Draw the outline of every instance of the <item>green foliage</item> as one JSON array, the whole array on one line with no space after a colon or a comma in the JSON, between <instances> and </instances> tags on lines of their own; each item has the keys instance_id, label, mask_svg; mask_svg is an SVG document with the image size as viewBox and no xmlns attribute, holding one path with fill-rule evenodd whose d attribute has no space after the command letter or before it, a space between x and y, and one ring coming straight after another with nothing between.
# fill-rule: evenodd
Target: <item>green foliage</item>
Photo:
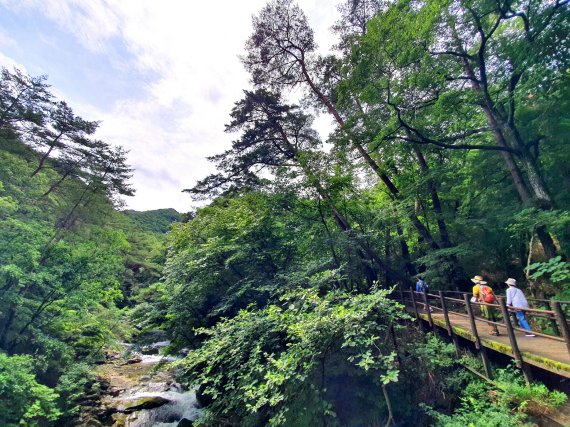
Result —
<instances>
[{"instance_id":1,"label":"green foliage","mask_svg":"<svg viewBox=\"0 0 570 427\"><path fill-rule=\"evenodd\" d=\"M562 260L561 255L548 260L547 262L540 262L531 264L526 268L530 271L535 271L528 277L532 279L538 279L546 275L551 281L556 283L561 282L567 282L570 278L570 263Z\"/></svg>"},{"instance_id":2,"label":"green foliage","mask_svg":"<svg viewBox=\"0 0 570 427\"><path fill-rule=\"evenodd\" d=\"M495 427L512 426L530 426L535 424L530 422L528 415L543 415L564 404L568 398L564 392L552 391L541 383L526 384L519 370L511 364L509 368L496 370L496 379L491 385L478 380L470 382L461 395L461 405L451 416L439 413L428 408L428 412L435 420L435 425L444 427L475 426Z\"/></svg>"},{"instance_id":3,"label":"green foliage","mask_svg":"<svg viewBox=\"0 0 570 427\"><path fill-rule=\"evenodd\" d=\"M203 387L204 393L213 399L203 423L213 420L224 420L242 425L293 425L298 410L311 402L309 413L303 413L308 426L325 417L335 423L335 407L333 379L354 370L371 376L376 392L380 395L379 387L398 380L394 349L388 344L389 328L399 320L407 317L397 304L387 299L387 291L377 291L369 295L353 295L332 293L322 298L313 291L297 290L284 295L278 304L271 305L261 310L250 309L240 311L236 317L220 321L212 328L198 331L208 337L201 347L191 352L180 364L192 382Z\"/></svg>"},{"instance_id":4,"label":"green foliage","mask_svg":"<svg viewBox=\"0 0 570 427\"><path fill-rule=\"evenodd\" d=\"M72 365L61 375L55 388L55 392L60 396L57 401L62 412L62 418L68 422L72 420L80 411L81 400L86 395L99 392L99 385L93 375L93 369L91 365L83 363L78 363Z\"/></svg>"},{"instance_id":5,"label":"green foliage","mask_svg":"<svg viewBox=\"0 0 570 427\"><path fill-rule=\"evenodd\" d=\"M127 216L131 218L139 230L143 230L151 232L161 233L165 233L169 230L172 223L180 221L181 216L175 209L159 209L155 210L145 211L141 212L132 210L126 210L125 212Z\"/></svg>"},{"instance_id":6,"label":"green foliage","mask_svg":"<svg viewBox=\"0 0 570 427\"><path fill-rule=\"evenodd\" d=\"M561 256L557 256L545 262L539 262L531 264L527 268L528 272L532 272L528 277L531 279L536 280L543 279L555 284L555 298L562 300L568 300L570 297L570 262L563 261Z\"/></svg>"},{"instance_id":7,"label":"green foliage","mask_svg":"<svg viewBox=\"0 0 570 427\"><path fill-rule=\"evenodd\" d=\"M444 427L492 427L525 426L529 427L533 424L527 422L527 417L523 414L518 413L514 414L505 407L495 404L488 395L489 390L482 382L471 382L465 389L461 400L462 402L460 408L455 411L453 415L447 415L428 410L428 412L434 419L433 426Z\"/></svg>"},{"instance_id":8,"label":"green foliage","mask_svg":"<svg viewBox=\"0 0 570 427\"><path fill-rule=\"evenodd\" d=\"M182 363L187 380L202 386L205 395L213 399L202 422L235 425L369 425L391 415L412 426L423 423L419 402L447 411L457 404L456 391L466 389L454 416L431 413L438 425L525 425L525 412L542 412L563 402L563 396L505 375L494 389L469 380L457 364L453 348L430 335L422 344L414 329L397 327L407 318L398 305L387 299L388 290L396 281L405 286L421 270L433 290L470 285L467 272L494 271L496 276L522 277L530 238L536 232L546 252L549 232L564 254L570 246L568 190L550 194L549 188L570 186L568 57L570 26L565 2L511 1L506 11L500 2L415 0L345 2L340 57L317 58L313 33L303 12L292 0L271 0L256 18L243 60L255 86L233 108L227 131L239 133L230 150L213 157L220 171L196 184L195 194L224 194L182 221L175 210L115 213L119 195L132 195L124 151L92 138L99 123L84 120L50 94L44 80L2 70L0 95L0 349L10 354L35 354L37 372L25 356L3 357L30 387L16 390L6 403L10 423L46 423L62 414L65 423L73 417L82 394L97 386L87 377L88 363L101 356L103 347L134 332L124 321L126 311L141 330L163 327L173 335L173 347L195 348ZM548 262L531 264L532 278L549 280L568 288L570 264L552 253ZM323 147L307 105L332 113L338 126ZM297 84L309 89L300 106L286 105L280 93ZM56 383L60 399L44 385Z\"/></svg>"},{"instance_id":9,"label":"green foliage","mask_svg":"<svg viewBox=\"0 0 570 427\"><path fill-rule=\"evenodd\" d=\"M55 391L44 385L38 384L34 369L33 362L31 356L8 356L0 351L0 424L8 427L21 425L30 426L36 426L51 421L57 420L61 415L56 403L58 395Z\"/></svg>"},{"instance_id":10,"label":"green foliage","mask_svg":"<svg viewBox=\"0 0 570 427\"><path fill-rule=\"evenodd\" d=\"M89 377L90 364L102 359L104 347L129 337L133 333L118 306L124 299L126 269L127 259L133 259L137 250L141 250L140 240L149 241L148 247L160 247L161 237L132 223L127 216L114 210L119 194L131 194L127 181L129 169L126 165L123 151L111 147L100 141L90 141L87 136L96 124L76 117L64 103L53 104L49 96L43 100L31 99L25 108L38 108L37 115L32 117L18 108L18 98L9 103L11 84L26 83L22 74L17 75L18 82L10 80L14 76L4 70L0 82L0 120L10 120L0 124L0 320L0 407L0 425L48 425L56 419L63 423L71 423L78 410L78 402L94 383ZM59 143L55 139L53 149L59 153L51 159L49 149L41 150L49 141L50 126L65 126L64 121L71 121ZM44 107L57 109L58 123L44 123L41 117ZM157 264L164 253L150 251L148 258L155 257ZM35 127L45 125L45 134ZM56 385L55 391L43 384ZM32 354L34 363L30 360L26 354ZM75 151L83 143L83 151ZM30 132L22 134L27 125ZM33 84L41 84L42 77ZM36 131L35 138L27 138ZM8 382L6 375L14 375Z\"/></svg>"},{"instance_id":11,"label":"green foliage","mask_svg":"<svg viewBox=\"0 0 570 427\"><path fill-rule=\"evenodd\" d=\"M495 396L498 404L503 405L517 412L539 415L546 413L564 404L568 400L568 396L564 393L560 391L550 391L544 384L538 383L526 384L524 381L520 372L516 367L511 365L510 367L498 371L497 378L495 383L500 392Z\"/></svg>"}]
</instances>

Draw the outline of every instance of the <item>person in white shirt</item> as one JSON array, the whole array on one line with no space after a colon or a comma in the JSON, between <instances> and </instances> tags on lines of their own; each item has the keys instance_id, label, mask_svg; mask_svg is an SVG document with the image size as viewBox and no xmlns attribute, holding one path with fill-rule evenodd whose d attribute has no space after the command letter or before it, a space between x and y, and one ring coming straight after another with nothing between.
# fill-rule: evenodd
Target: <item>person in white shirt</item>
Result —
<instances>
[{"instance_id":1,"label":"person in white shirt","mask_svg":"<svg viewBox=\"0 0 570 427\"><path fill-rule=\"evenodd\" d=\"M512 278L508 278L505 283L509 286L506 292L507 301L507 305L516 308L529 308L528 302L523 293L520 289L516 287L516 280ZM525 312L521 310L516 310L515 313L521 328L527 331L526 336L528 337L532 337L536 336L531 332L531 329L525 317Z\"/></svg>"}]
</instances>

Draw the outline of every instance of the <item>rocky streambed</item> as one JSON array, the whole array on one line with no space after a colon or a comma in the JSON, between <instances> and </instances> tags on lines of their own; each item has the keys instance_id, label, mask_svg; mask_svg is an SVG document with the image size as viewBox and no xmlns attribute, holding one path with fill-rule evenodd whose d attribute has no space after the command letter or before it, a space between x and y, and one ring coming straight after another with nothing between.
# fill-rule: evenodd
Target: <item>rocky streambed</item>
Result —
<instances>
[{"instance_id":1,"label":"rocky streambed","mask_svg":"<svg viewBox=\"0 0 570 427\"><path fill-rule=\"evenodd\" d=\"M124 343L125 352L107 351L107 362L97 367L96 373L100 386L101 393L98 399L86 402L77 425L92 427L163 427L167 426L182 427L191 426L196 419L200 417L201 411L194 392L185 389L175 381L172 370L167 369L166 364L177 358L160 355L162 348L168 345L169 341L160 341L140 347Z\"/></svg>"}]
</instances>

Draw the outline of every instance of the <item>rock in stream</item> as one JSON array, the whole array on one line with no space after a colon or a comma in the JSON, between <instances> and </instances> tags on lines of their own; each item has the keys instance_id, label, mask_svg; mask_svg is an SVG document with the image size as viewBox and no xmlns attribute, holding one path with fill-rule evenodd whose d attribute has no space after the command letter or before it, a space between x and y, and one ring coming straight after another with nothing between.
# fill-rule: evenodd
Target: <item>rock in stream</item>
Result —
<instances>
[{"instance_id":1,"label":"rock in stream","mask_svg":"<svg viewBox=\"0 0 570 427\"><path fill-rule=\"evenodd\" d=\"M190 426L202 414L194 391L185 390L175 381L172 373L164 369L156 369L158 365L176 358L160 356L160 349L168 345L168 340L145 345L148 354L135 353L126 358L112 352L108 353L107 362L97 367L97 373L103 394L99 402L89 407L84 407L78 425L96 427L100 426L117 427L143 427ZM132 345L126 344L125 347L132 349Z\"/></svg>"}]
</instances>

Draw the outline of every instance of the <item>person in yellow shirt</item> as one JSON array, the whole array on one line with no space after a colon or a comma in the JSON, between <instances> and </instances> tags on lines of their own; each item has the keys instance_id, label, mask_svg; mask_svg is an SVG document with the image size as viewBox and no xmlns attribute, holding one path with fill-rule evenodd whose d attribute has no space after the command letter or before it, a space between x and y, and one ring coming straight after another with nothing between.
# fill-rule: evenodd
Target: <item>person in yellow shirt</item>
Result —
<instances>
[{"instance_id":1,"label":"person in yellow shirt","mask_svg":"<svg viewBox=\"0 0 570 427\"><path fill-rule=\"evenodd\" d=\"M476 275L471 280L475 285L472 290L473 297L479 302L487 304L496 304L496 300L491 287L487 285L482 276ZM497 313L496 308L485 305L481 305L481 310L483 317L488 320L493 322L497 322ZM491 328L490 334L496 336L500 335L496 324L488 323Z\"/></svg>"}]
</instances>

